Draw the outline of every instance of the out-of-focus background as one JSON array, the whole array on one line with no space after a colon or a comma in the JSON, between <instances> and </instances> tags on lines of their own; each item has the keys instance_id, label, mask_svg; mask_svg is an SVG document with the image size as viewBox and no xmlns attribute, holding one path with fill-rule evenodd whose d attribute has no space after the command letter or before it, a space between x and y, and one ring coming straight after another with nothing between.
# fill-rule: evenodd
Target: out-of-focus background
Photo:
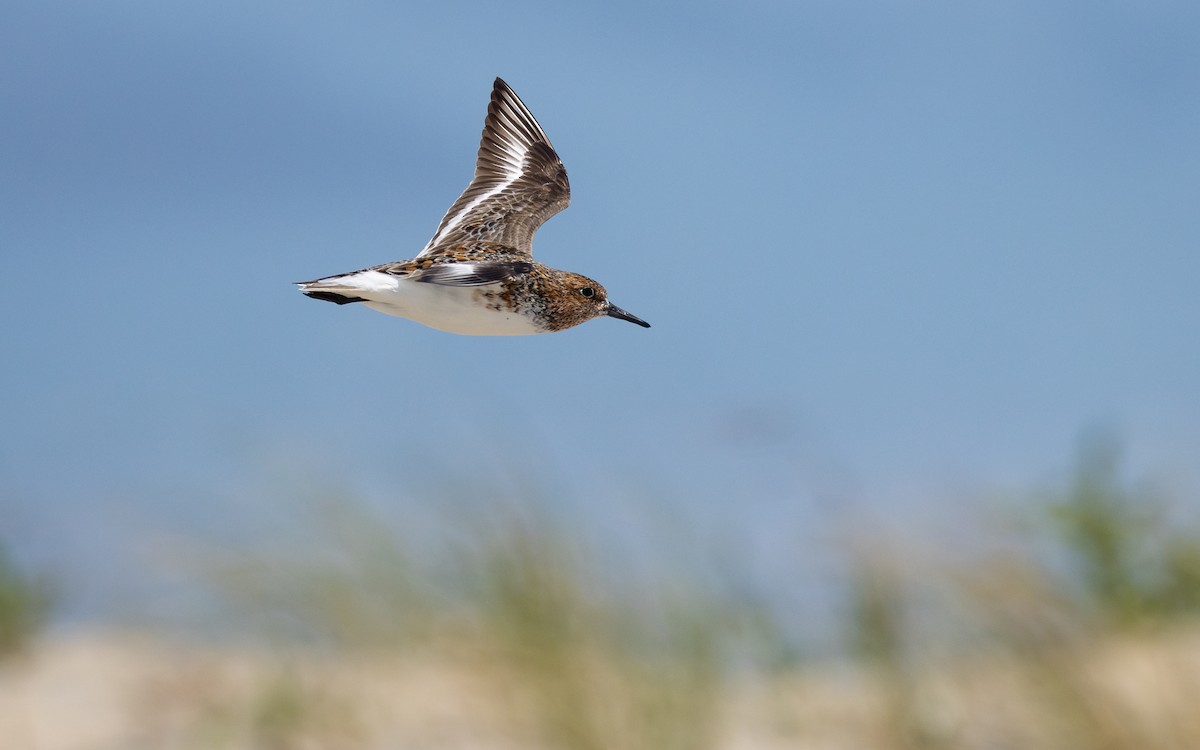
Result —
<instances>
[{"instance_id":1,"label":"out-of-focus background","mask_svg":"<svg viewBox=\"0 0 1200 750\"><path fill-rule=\"evenodd\" d=\"M0 745L27 748L444 748L1007 747L1196 748L1200 725L1186 698L1200 692L1200 210L1200 9L1190 3L707 3L505 4L16 2L0 7L0 245L9 287L0 297L3 409L0 437L0 695ZM596 278L651 330L604 319L553 337L474 339L300 297L290 282L413 256L469 179L493 77L513 85L549 134L572 176L573 206L538 232L539 259Z\"/></svg>"}]
</instances>

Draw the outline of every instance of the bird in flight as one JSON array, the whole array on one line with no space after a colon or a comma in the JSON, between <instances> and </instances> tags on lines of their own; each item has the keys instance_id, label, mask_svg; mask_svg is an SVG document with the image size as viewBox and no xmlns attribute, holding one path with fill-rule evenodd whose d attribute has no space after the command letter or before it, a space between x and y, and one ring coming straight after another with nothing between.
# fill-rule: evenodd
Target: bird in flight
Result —
<instances>
[{"instance_id":1,"label":"bird in flight","mask_svg":"<svg viewBox=\"0 0 1200 750\"><path fill-rule=\"evenodd\" d=\"M432 238L415 258L299 283L300 292L310 297L339 304L360 303L377 311L413 320L429 327L463 335L526 335L561 331L598 317L614 317L649 329L649 324L611 303L603 286L585 276L552 268L532 259L532 236L546 220L569 205L570 189L565 168L542 128L513 90L500 78L495 80L472 181L446 213Z\"/></svg>"}]
</instances>

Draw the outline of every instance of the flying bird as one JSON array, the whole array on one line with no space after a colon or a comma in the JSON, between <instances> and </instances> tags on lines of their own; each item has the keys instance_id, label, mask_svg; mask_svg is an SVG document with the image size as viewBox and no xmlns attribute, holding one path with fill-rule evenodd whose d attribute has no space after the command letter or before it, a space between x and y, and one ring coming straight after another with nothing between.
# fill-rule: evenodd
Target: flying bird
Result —
<instances>
[{"instance_id":1,"label":"flying bird","mask_svg":"<svg viewBox=\"0 0 1200 750\"><path fill-rule=\"evenodd\" d=\"M464 335L526 335L561 331L598 317L614 317L649 329L649 324L611 303L603 286L588 277L552 268L532 259L532 236L545 221L568 206L570 191L566 170L543 130L527 107L501 78L495 80L472 181L444 216L432 238L415 258L298 283L300 291L311 298L342 304L358 303L387 314L407 318L436 329Z\"/></svg>"}]
</instances>

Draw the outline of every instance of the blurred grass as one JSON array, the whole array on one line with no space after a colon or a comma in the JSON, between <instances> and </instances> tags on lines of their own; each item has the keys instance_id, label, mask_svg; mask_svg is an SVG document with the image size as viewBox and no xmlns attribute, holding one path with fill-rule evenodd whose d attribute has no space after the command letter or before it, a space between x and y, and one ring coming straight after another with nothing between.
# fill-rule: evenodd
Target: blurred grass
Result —
<instances>
[{"instance_id":1,"label":"blurred grass","mask_svg":"<svg viewBox=\"0 0 1200 750\"><path fill-rule=\"evenodd\" d=\"M205 569L204 584L221 592L237 630L258 634L222 659L205 657L186 670L158 676L131 720L143 727L136 740L108 746L170 748L492 748L699 750L722 748L1024 749L1179 750L1200 748L1200 533L1187 521L1188 504L1124 477L1115 441L1091 437L1061 485L1019 503L1027 523L973 557L947 557L935 546L888 536L840 545L846 577L842 613L833 624L846 648L833 653L804 640L806 609L779 605L796 571L774 570L765 581L719 540L701 539L683 522L645 527L650 549L633 549L558 510L547 498L478 497L474 503L437 505L430 524L387 512L351 494L331 493L291 507L302 519L277 548L222 555Z\"/></svg>"},{"instance_id":2,"label":"blurred grass","mask_svg":"<svg viewBox=\"0 0 1200 750\"><path fill-rule=\"evenodd\" d=\"M6 548L0 543L0 660L22 653L30 647L36 634L48 620L53 599L51 588L47 580L33 576L19 569L7 552Z\"/></svg>"},{"instance_id":3,"label":"blurred grass","mask_svg":"<svg viewBox=\"0 0 1200 750\"><path fill-rule=\"evenodd\" d=\"M417 540L350 496L319 504L319 541L292 560L249 558L249 567L228 570L221 586L246 608L266 613L263 622L300 622L307 637L347 652L398 653L442 663L489 696L495 712L491 730L523 747L598 750L602 748L703 749L725 747L739 734L756 735L763 746L820 746L827 719L806 705L810 681L837 683L841 673L855 689L838 710L851 716L840 730L852 746L937 750L962 747L1099 748L1107 750L1200 747L1200 733L1174 710L1146 719L1146 709L1123 697L1121 672L1106 665L1131 642L1152 651L1192 628L1200 589L1200 534L1179 522L1168 499L1122 477L1118 444L1101 436L1085 440L1069 478L1056 490L1035 494L1031 523L996 556L969 562L903 553L886 538L846 545L845 656L778 663L762 655L813 653L781 608L723 584L720 576L671 553L688 532L683 524L669 530L640 568L622 549L608 548L585 527L546 510L550 503L491 499L445 517L443 538ZM1157 679L1200 688L1200 666L1183 667L1174 675L1169 657ZM724 567L737 566L737 557L715 547L709 551ZM751 577L740 569L730 579Z\"/></svg>"},{"instance_id":4,"label":"blurred grass","mask_svg":"<svg viewBox=\"0 0 1200 750\"><path fill-rule=\"evenodd\" d=\"M1177 527L1164 500L1146 486L1140 486L1121 479L1119 443L1110 435L1094 434L1085 438L1072 482L1067 489L1047 501L1046 530L1066 556L1076 578L1068 584L1080 601L1107 625L1125 627L1180 615L1200 614L1200 537L1195 528Z\"/></svg>"},{"instance_id":5,"label":"blurred grass","mask_svg":"<svg viewBox=\"0 0 1200 750\"><path fill-rule=\"evenodd\" d=\"M1036 494L1031 523L1024 524L1022 535L1000 547L1005 552L969 563L944 559L923 568L877 544L852 556L848 629L853 656L870 674L880 697L877 716L882 731L874 746L884 748L936 748L992 745L1035 748L1099 748L1103 750L1200 747L1200 722L1194 709L1200 690L1200 628L1195 561L1200 558L1200 531L1180 518L1188 508L1122 476L1119 445L1108 435L1091 435L1084 439L1073 475L1060 489ZM995 712L1008 717L984 733ZM978 701L976 716L962 711Z\"/></svg>"},{"instance_id":6,"label":"blurred grass","mask_svg":"<svg viewBox=\"0 0 1200 750\"><path fill-rule=\"evenodd\" d=\"M248 558L220 569L219 584L243 614L250 610L266 628L348 653L398 653L436 659L483 682L503 708L505 731L533 746L585 750L616 747L715 748L722 685L732 641L746 639L748 616L721 607L712 592L682 573L661 575L653 583L616 574L617 561L596 550L586 534L566 527L543 512L500 503L498 509L459 521L443 539L418 545L351 498L332 506L322 503L321 518L336 506L319 549L308 548L297 559ZM415 559L414 546L441 550L422 562Z\"/></svg>"}]
</instances>

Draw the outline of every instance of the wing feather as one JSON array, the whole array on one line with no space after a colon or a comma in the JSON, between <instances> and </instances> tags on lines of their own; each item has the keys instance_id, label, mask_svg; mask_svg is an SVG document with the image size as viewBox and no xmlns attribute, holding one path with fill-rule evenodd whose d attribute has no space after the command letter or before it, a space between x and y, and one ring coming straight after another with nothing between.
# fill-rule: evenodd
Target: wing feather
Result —
<instances>
[{"instance_id":1,"label":"wing feather","mask_svg":"<svg viewBox=\"0 0 1200 750\"><path fill-rule=\"evenodd\" d=\"M443 218L437 230L417 258L464 242L483 240L503 244L531 256L533 235L545 221L568 205L570 189L565 168L546 135L529 110L502 79L496 78L478 153L474 178Z\"/></svg>"},{"instance_id":2,"label":"wing feather","mask_svg":"<svg viewBox=\"0 0 1200 750\"><path fill-rule=\"evenodd\" d=\"M444 263L414 272L410 278L415 281L450 286L478 286L497 283L532 271L533 265L528 262L482 262L480 263Z\"/></svg>"}]
</instances>

